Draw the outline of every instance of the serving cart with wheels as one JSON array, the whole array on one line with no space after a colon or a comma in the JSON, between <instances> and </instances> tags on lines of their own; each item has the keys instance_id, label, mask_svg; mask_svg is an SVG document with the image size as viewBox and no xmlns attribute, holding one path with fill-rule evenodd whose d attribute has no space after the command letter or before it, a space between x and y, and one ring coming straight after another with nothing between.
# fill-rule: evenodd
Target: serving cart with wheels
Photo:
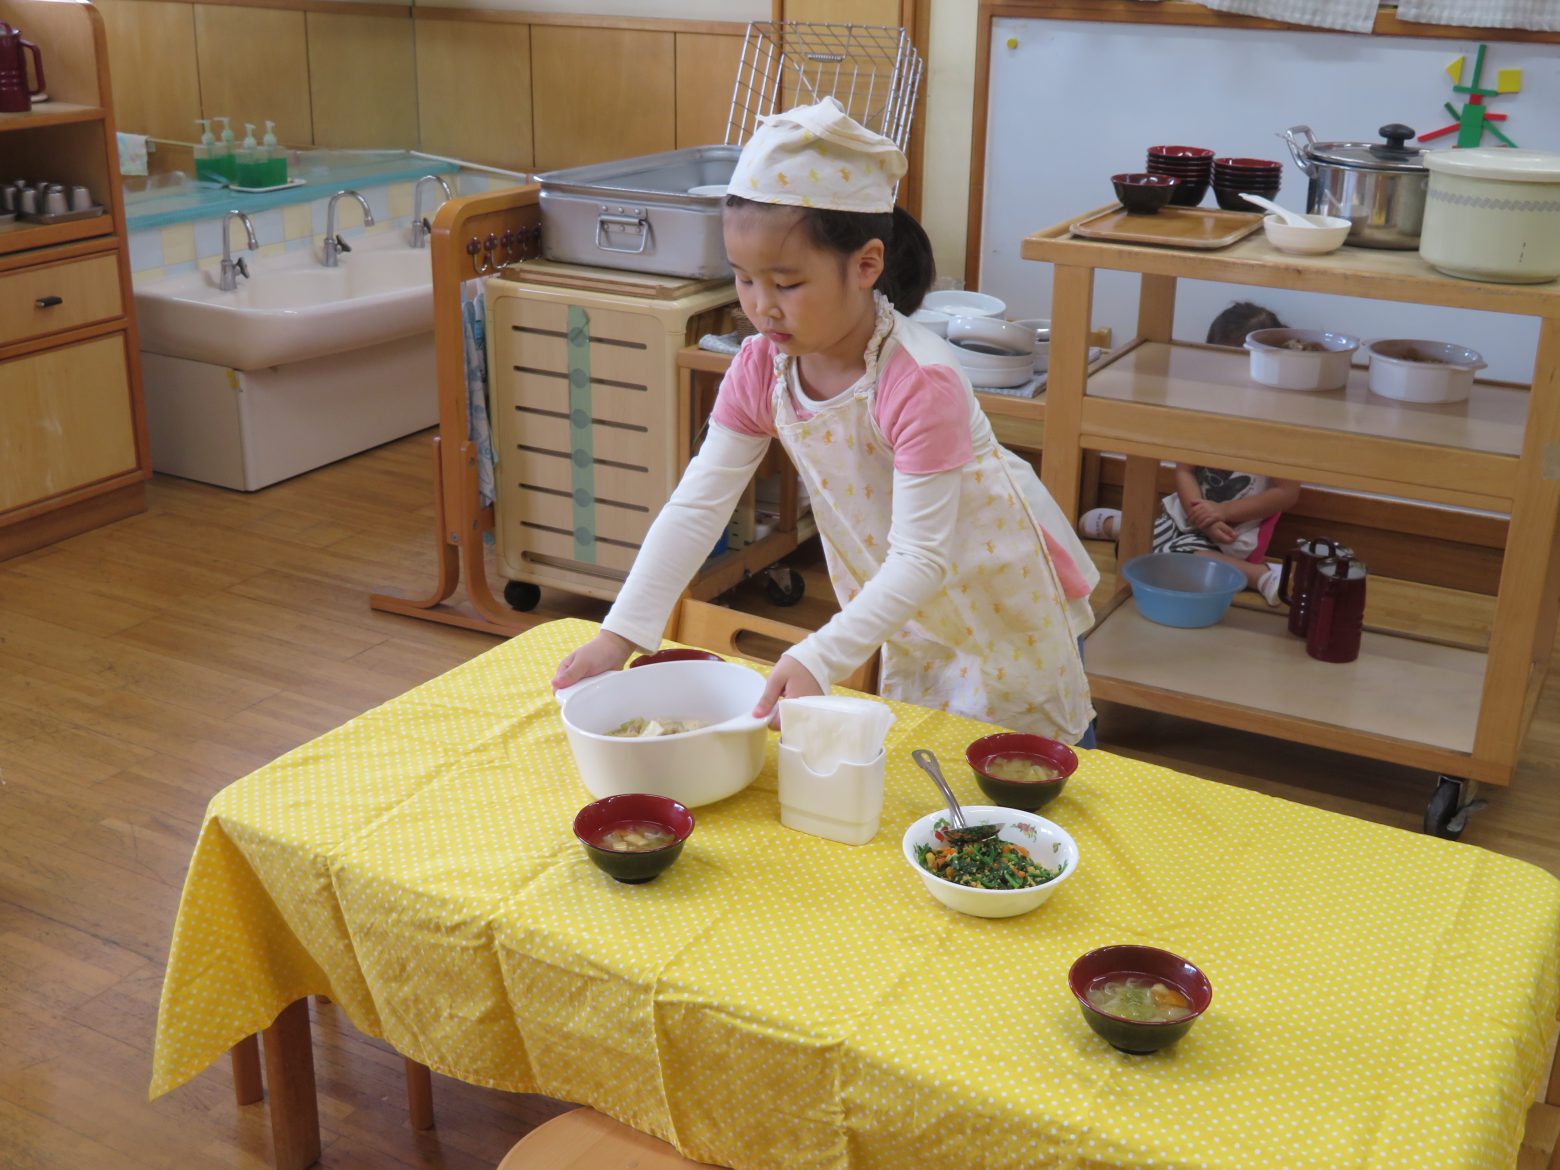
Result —
<instances>
[{"instance_id":1,"label":"serving cart with wheels","mask_svg":"<svg viewBox=\"0 0 1560 1170\"><path fill-rule=\"evenodd\" d=\"M1247 469L1315 484L1508 514L1510 522L1488 645L1462 645L1368 627L1358 661L1341 665L1310 660L1280 615L1236 609L1220 625L1198 630L1171 629L1145 621L1121 585L1087 640L1086 661L1095 696L1102 699L1431 770L1439 779L1425 816L1427 832L1459 835L1478 784L1509 785L1551 657L1560 592L1560 285L1494 284L1443 277L1413 253L1346 248L1326 256L1286 257L1256 235L1222 250L1201 252L1074 238L1069 220L1024 239L1022 256L1054 265L1051 356L1046 398L1043 479L1064 512L1077 519L1083 461L1094 452L1126 455L1120 560L1149 551L1160 459ZM1372 396L1359 369L1345 390L1307 395L1252 384L1245 352L1176 341L1172 335L1177 280L1185 278L1537 317L1541 324L1531 387L1480 381L1466 403L1424 406ZM1141 275L1137 338L1101 362L1085 364L1095 271L1101 268Z\"/></svg>"}]
</instances>

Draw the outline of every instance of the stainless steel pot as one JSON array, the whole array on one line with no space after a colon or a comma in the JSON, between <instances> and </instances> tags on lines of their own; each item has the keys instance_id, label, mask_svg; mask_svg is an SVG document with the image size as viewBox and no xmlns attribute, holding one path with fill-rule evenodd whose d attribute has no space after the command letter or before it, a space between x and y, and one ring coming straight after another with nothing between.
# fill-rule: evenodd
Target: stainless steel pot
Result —
<instances>
[{"instance_id":1,"label":"stainless steel pot","mask_svg":"<svg viewBox=\"0 0 1560 1170\"><path fill-rule=\"evenodd\" d=\"M1406 250L1418 248L1424 214L1429 174L1423 160L1424 151L1408 144L1415 132L1403 124L1389 124L1378 129L1384 142L1317 142L1309 126L1298 125L1281 132L1296 162L1309 178L1307 209L1312 213L1348 218L1352 224L1346 243L1363 247Z\"/></svg>"}]
</instances>

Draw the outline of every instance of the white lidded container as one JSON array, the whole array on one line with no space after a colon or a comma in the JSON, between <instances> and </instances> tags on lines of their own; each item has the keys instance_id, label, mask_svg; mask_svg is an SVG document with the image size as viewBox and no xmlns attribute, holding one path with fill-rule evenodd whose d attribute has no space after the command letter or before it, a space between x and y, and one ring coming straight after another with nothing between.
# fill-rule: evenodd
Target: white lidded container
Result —
<instances>
[{"instance_id":1,"label":"white lidded container","mask_svg":"<svg viewBox=\"0 0 1560 1170\"><path fill-rule=\"evenodd\" d=\"M596 798L631 793L646 793L668 797L692 808L724 799L748 786L764 765L768 722L750 715L766 684L762 674L735 663L707 661L672 661L598 675L557 693L564 729L585 787ZM610 736L609 732L636 717L704 721L708 726L672 735L636 738Z\"/></svg>"},{"instance_id":2,"label":"white lidded container","mask_svg":"<svg viewBox=\"0 0 1560 1170\"><path fill-rule=\"evenodd\" d=\"M1395 339L1370 342L1366 347L1370 363L1369 388L1373 393L1402 401L1431 404L1460 403L1469 397L1476 372L1487 365L1478 352L1460 345L1434 341Z\"/></svg>"},{"instance_id":3,"label":"white lidded container","mask_svg":"<svg viewBox=\"0 0 1560 1170\"><path fill-rule=\"evenodd\" d=\"M1425 152L1424 159L1430 174L1419 252L1426 262L1449 276L1506 283L1541 283L1560 277L1560 154L1511 148L1480 148Z\"/></svg>"},{"instance_id":4,"label":"white lidded container","mask_svg":"<svg viewBox=\"0 0 1560 1170\"><path fill-rule=\"evenodd\" d=\"M1360 346L1359 339L1333 332L1283 328L1254 330L1246 336L1245 345L1250 354L1250 375L1253 381L1276 388L1299 391L1322 391L1338 389L1346 385L1353 355Z\"/></svg>"}]
</instances>

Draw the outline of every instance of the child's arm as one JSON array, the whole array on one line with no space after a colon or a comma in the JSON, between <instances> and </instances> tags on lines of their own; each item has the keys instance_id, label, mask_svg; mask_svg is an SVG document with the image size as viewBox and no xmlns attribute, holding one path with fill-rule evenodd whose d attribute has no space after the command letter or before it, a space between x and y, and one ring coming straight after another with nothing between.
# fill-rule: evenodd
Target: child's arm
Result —
<instances>
[{"instance_id":1,"label":"child's arm","mask_svg":"<svg viewBox=\"0 0 1560 1170\"><path fill-rule=\"evenodd\" d=\"M894 472L890 531L886 535L888 551L882 566L822 629L810 635L781 658L753 714L765 717L779 698L819 693L874 654L891 635L900 630L942 585L952 569L947 555L958 521L962 472L958 469L928 474Z\"/></svg>"},{"instance_id":2,"label":"child's arm","mask_svg":"<svg viewBox=\"0 0 1560 1170\"><path fill-rule=\"evenodd\" d=\"M1203 501L1202 493L1195 476L1195 466L1177 462L1174 469L1174 480L1175 488L1183 509L1190 516L1194 507Z\"/></svg>"},{"instance_id":3,"label":"child's arm","mask_svg":"<svg viewBox=\"0 0 1560 1170\"><path fill-rule=\"evenodd\" d=\"M1292 509L1298 500L1301 488L1299 481L1287 479L1275 479L1267 489L1254 495L1222 503L1203 501L1199 511L1210 518L1208 522L1221 521L1233 527L1255 520L1263 520L1274 514ZM1188 513L1193 522L1202 527L1206 526L1189 508Z\"/></svg>"},{"instance_id":4,"label":"child's arm","mask_svg":"<svg viewBox=\"0 0 1560 1170\"><path fill-rule=\"evenodd\" d=\"M705 440L671 496L653 522L619 595L603 622L603 632L561 661L552 683L558 690L600 673L621 667L635 647L656 649L677 600L701 564L709 556L731 516L732 511L770 444L768 436L743 434L712 422Z\"/></svg>"}]
</instances>

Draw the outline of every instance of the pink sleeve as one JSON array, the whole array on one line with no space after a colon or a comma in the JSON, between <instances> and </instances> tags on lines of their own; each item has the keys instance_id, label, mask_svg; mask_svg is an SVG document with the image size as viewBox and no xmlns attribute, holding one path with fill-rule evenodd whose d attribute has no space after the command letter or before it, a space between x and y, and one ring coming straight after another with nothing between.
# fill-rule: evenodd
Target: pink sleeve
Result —
<instances>
[{"instance_id":1,"label":"pink sleeve","mask_svg":"<svg viewBox=\"0 0 1560 1170\"><path fill-rule=\"evenodd\" d=\"M945 365L920 365L902 348L894 354L880 378L876 396L875 417L879 427L894 452L894 470L909 474L933 474L962 467L973 457L969 397L957 372Z\"/></svg>"},{"instance_id":2,"label":"pink sleeve","mask_svg":"<svg viewBox=\"0 0 1560 1170\"><path fill-rule=\"evenodd\" d=\"M776 434L771 393L773 380L773 347L764 337L755 335L743 343L722 381L711 416L713 421L734 432L752 436L772 437Z\"/></svg>"}]
</instances>

